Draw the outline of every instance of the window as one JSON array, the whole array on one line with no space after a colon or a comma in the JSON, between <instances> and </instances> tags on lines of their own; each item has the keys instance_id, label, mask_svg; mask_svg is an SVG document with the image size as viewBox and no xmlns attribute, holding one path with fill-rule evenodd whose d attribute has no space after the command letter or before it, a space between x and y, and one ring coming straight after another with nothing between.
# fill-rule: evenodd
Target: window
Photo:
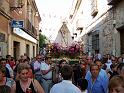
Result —
<instances>
[{"instance_id":1,"label":"window","mask_svg":"<svg viewBox=\"0 0 124 93\"><path fill-rule=\"evenodd\" d=\"M0 34L0 42L5 42L5 34L1 33Z\"/></svg>"},{"instance_id":2,"label":"window","mask_svg":"<svg viewBox=\"0 0 124 93\"><path fill-rule=\"evenodd\" d=\"M35 46L33 46L33 57L35 57Z\"/></svg>"},{"instance_id":3,"label":"window","mask_svg":"<svg viewBox=\"0 0 124 93\"><path fill-rule=\"evenodd\" d=\"M26 44L26 53L28 57L30 54L30 48L29 44Z\"/></svg>"},{"instance_id":4,"label":"window","mask_svg":"<svg viewBox=\"0 0 124 93\"><path fill-rule=\"evenodd\" d=\"M99 50L99 35L98 31L94 31L96 32L93 32L92 37L92 46L94 50Z\"/></svg>"}]
</instances>

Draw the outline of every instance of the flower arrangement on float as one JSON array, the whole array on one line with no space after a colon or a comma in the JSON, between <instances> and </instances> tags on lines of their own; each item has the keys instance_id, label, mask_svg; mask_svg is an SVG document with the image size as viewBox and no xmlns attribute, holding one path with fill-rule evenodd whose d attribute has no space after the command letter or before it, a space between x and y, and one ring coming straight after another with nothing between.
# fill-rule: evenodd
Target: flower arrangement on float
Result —
<instances>
[{"instance_id":1,"label":"flower arrangement on float","mask_svg":"<svg viewBox=\"0 0 124 93\"><path fill-rule=\"evenodd\" d=\"M79 56L80 52L82 49L79 48L81 48L80 45L81 44L75 43L77 44L73 43L69 46L67 47L63 47L57 43L52 43L51 52L51 56L55 58L59 58L61 56L62 57L75 58ZM83 52L83 51L82 50L82 52Z\"/></svg>"}]
</instances>

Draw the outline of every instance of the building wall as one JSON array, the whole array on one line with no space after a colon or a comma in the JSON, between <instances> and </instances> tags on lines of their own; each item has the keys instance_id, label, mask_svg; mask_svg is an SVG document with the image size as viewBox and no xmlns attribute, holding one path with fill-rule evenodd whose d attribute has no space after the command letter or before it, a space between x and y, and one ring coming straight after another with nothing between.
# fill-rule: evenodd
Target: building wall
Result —
<instances>
[{"instance_id":1,"label":"building wall","mask_svg":"<svg viewBox=\"0 0 124 93\"><path fill-rule=\"evenodd\" d=\"M124 10L123 12L124 8L124 1L122 0L121 1L121 2L117 4L117 7L114 7L115 11L115 15L114 13L116 23L115 26L115 28L119 28L124 27L124 15L123 17L124 13ZM120 38L121 40L120 35L122 33L118 32L114 35L116 35L115 40L116 38L116 45L117 49L116 47L117 53L121 54L121 51L123 50L120 49L121 45ZM123 43L123 42L122 41L122 43Z\"/></svg>"},{"instance_id":2,"label":"building wall","mask_svg":"<svg viewBox=\"0 0 124 93\"><path fill-rule=\"evenodd\" d=\"M12 8L10 13L13 19L16 20L24 20L24 27L23 31L27 33L29 36L30 34L30 38L34 38L34 39L38 41L34 43L33 42L33 41L26 39L25 36L23 36L20 32L20 36L17 35L13 33L13 28L12 31L11 29L12 33L10 36L9 45L10 45L9 49L9 53L13 55L14 55L13 50L13 41L21 42L20 43L20 48L19 52L18 57L21 55L22 55L27 52L26 47L27 44L29 47L29 51L28 56L31 58L35 56L36 56L37 52L38 54L39 46L37 48L37 46L39 42L38 37L39 34L36 33L39 33L39 22L41 21L39 13L37 9L37 7L34 0L23 0L23 7L21 8ZM36 53L33 53L33 46L35 47L35 51L34 52ZM11 2L13 2L16 0L11 0ZM38 13L38 14L36 18L36 13ZM33 27L34 29L31 28Z\"/></svg>"},{"instance_id":3,"label":"building wall","mask_svg":"<svg viewBox=\"0 0 124 93\"><path fill-rule=\"evenodd\" d=\"M5 57L6 57L6 56L8 52L8 39L9 25L8 25L10 21L9 12L9 5L8 1L10 0L0 0L0 56Z\"/></svg>"},{"instance_id":4,"label":"building wall","mask_svg":"<svg viewBox=\"0 0 124 93\"><path fill-rule=\"evenodd\" d=\"M90 46L91 48L90 52L93 52L94 54L94 49L91 47L93 46L91 40L92 42L92 36L95 31L98 31L99 35L99 47L100 53L105 54L109 53L115 55L119 56L121 51L120 48L120 32L118 32L116 28L119 28L124 26L124 16L123 18L124 12L124 1L122 1L116 5L117 6L112 8L111 6L107 5L108 4L108 0L97 0L97 6L98 12L96 16L94 17L91 16L91 0L83 0L83 1L80 7L81 10L80 11L83 11L82 19L83 23L83 33L77 37L78 38L82 37L82 41L84 45L84 51L87 52ZM114 20L116 20L116 25L113 25ZM78 13L75 15L80 15L80 12L76 12ZM77 21L77 19L74 20ZM72 25L74 23L73 21Z\"/></svg>"},{"instance_id":5,"label":"building wall","mask_svg":"<svg viewBox=\"0 0 124 93\"><path fill-rule=\"evenodd\" d=\"M124 19L123 14L124 16L124 10L123 12L124 8L124 1L123 0L119 3L118 4L115 8L114 6L115 10L115 14L116 24L116 28L118 28L124 25Z\"/></svg>"},{"instance_id":6,"label":"building wall","mask_svg":"<svg viewBox=\"0 0 124 93\"><path fill-rule=\"evenodd\" d=\"M19 1L17 0L0 0L0 56L4 57L8 54L14 56L15 53L14 52L15 49L14 44L17 44L17 46L16 50L19 51L16 55L17 55L17 58L19 58L19 56L24 54L25 52L26 54L26 45L29 45L29 56L30 58L35 57L39 50L38 42L39 43L38 37L39 33L39 24L41 20L37 7L34 0L22 0L22 7L18 6L17 2ZM24 26L23 31L29 35L24 36L21 34L19 35L15 34L13 28L11 27L11 23L13 19L16 20L24 20ZM30 23L32 29L28 29L27 24L27 20L31 22ZM30 8L32 10L31 14L28 10L27 2L29 2ZM5 36L5 40L2 40L2 36ZM27 40L26 36L30 37ZM37 12L37 17L36 15ZM31 16L32 13L32 18ZM33 48L34 45L34 50ZM28 15L29 13L29 17ZM29 39L30 38L32 39Z\"/></svg>"},{"instance_id":7,"label":"building wall","mask_svg":"<svg viewBox=\"0 0 124 93\"><path fill-rule=\"evenodd\" d=\"M11 49L12 53L11 53L13 56L13 42L15 41L20 43L20 45L19 52L20 52L18 56L18 59L22 54L23 56L25 52L26 54L26 44L30 45L29 46L29 57L32 58L34 53L36 56L36 52L33 52L33 47L34 45L36 51L36 44L31 42L16 35L12 35L12 38L11 43L12 41L11 45Z\"/></svg>"}]
</instances>

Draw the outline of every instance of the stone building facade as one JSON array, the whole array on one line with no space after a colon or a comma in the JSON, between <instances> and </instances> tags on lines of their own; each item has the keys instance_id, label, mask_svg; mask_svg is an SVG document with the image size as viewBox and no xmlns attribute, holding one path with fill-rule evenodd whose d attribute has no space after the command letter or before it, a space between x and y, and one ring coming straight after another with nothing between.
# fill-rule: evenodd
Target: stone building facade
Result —
<instances>
[{"instance_id":1,"label":"stone building facade","mask_svg":"<svg viewBox=\"0 0 124 93\"><path fill-rule=\"evenodd\" d=\"M4 56L6 56L8 52L7 53L8 49L8 37L10 32L8 31L10 30L9 25L11 19L12 19L10 15L9 8L10 10L9 6L9 2L8 4L9 0L0 0L0 56L6 57Z\"/></svg>"},{"instance_id":2,"label":"stone building facade","mask_svg":"<svg viewBox=\"0 0 124 93\"><path fill-rule=\"evenodd\" d=\"M97 51L98 51L103 54L112 54L117 56L121 55L124 51L123 36L124 38L123 30L124 16L123 18L124 13L123 8L124 10L124 1L122 0L87 0L83 0L80 5L80 7L78 11L82 11L77 13L73 15L75 15L79 16L83 11L82 17L83 21L82 19L83 25L82 24L83 30L81 34L77 36L77 38L81 38L84 45L84 52L88 52L89 54L94 53ZM76 17L71 19L69 20L74 20ZM75 23L77 20L76 18L76 20ZM76 30L75 31L76 33Z\"/></svg>"}]
</instances>

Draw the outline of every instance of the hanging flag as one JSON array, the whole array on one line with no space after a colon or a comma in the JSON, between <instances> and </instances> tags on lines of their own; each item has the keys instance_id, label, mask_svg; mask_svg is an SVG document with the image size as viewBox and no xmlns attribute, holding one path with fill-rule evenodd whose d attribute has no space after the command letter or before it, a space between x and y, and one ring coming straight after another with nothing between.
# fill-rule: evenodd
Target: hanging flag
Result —
<instances>
[{"instance_id":1,"label":"hanging flag","mask_svg":"<svg viewBox=\"0 0 124 93\"><path fill-rule=\"evenodd\" d=\"M56 15L54 15L54 18L56 18Z\"/></svg>"},{"instance_id":2,"label":"hanging flag","mask_svg":"<svg viewBox=\"0 0 124 93\"><path fill-rule=\"evenodd\" d=\"M47 30L47 28L44 29Z\"/></svg>"},{"instance_id":3,"label":"hanging flag","mask_svg":"<svg viewBox=\"0 0 124 93\"><path fill-rule=\"evenodd\" d=\"M62 19L62 16L60 16L60 19Z\"/></svg>"},{"instance_id":4,"label":"hanging flag","mask_svg":"<svg viewBox=\"0 0 124 93\"><path fill-rule=\"evenodd\" d=\"M48 30L51 31L51 28Z\"/></svg>"},{"instance_id":5,"label":"hanging flag","mask_svg":"<svg viewBox=\"0 0 124 93\"><path fill-rule=\"evenodd\" d=\"M49 18L51 18L51 14L49 14Z\"/></svg>"},{"instance_id":6,"label":"hanging flag","mask_svg":"<svg viewBox=\"0 0 124 93\"><path fill-rule=\"evenodd\" d=\"M45 14L43 14L43 17L45 17Z\"/></svg>"}]
</instances>

